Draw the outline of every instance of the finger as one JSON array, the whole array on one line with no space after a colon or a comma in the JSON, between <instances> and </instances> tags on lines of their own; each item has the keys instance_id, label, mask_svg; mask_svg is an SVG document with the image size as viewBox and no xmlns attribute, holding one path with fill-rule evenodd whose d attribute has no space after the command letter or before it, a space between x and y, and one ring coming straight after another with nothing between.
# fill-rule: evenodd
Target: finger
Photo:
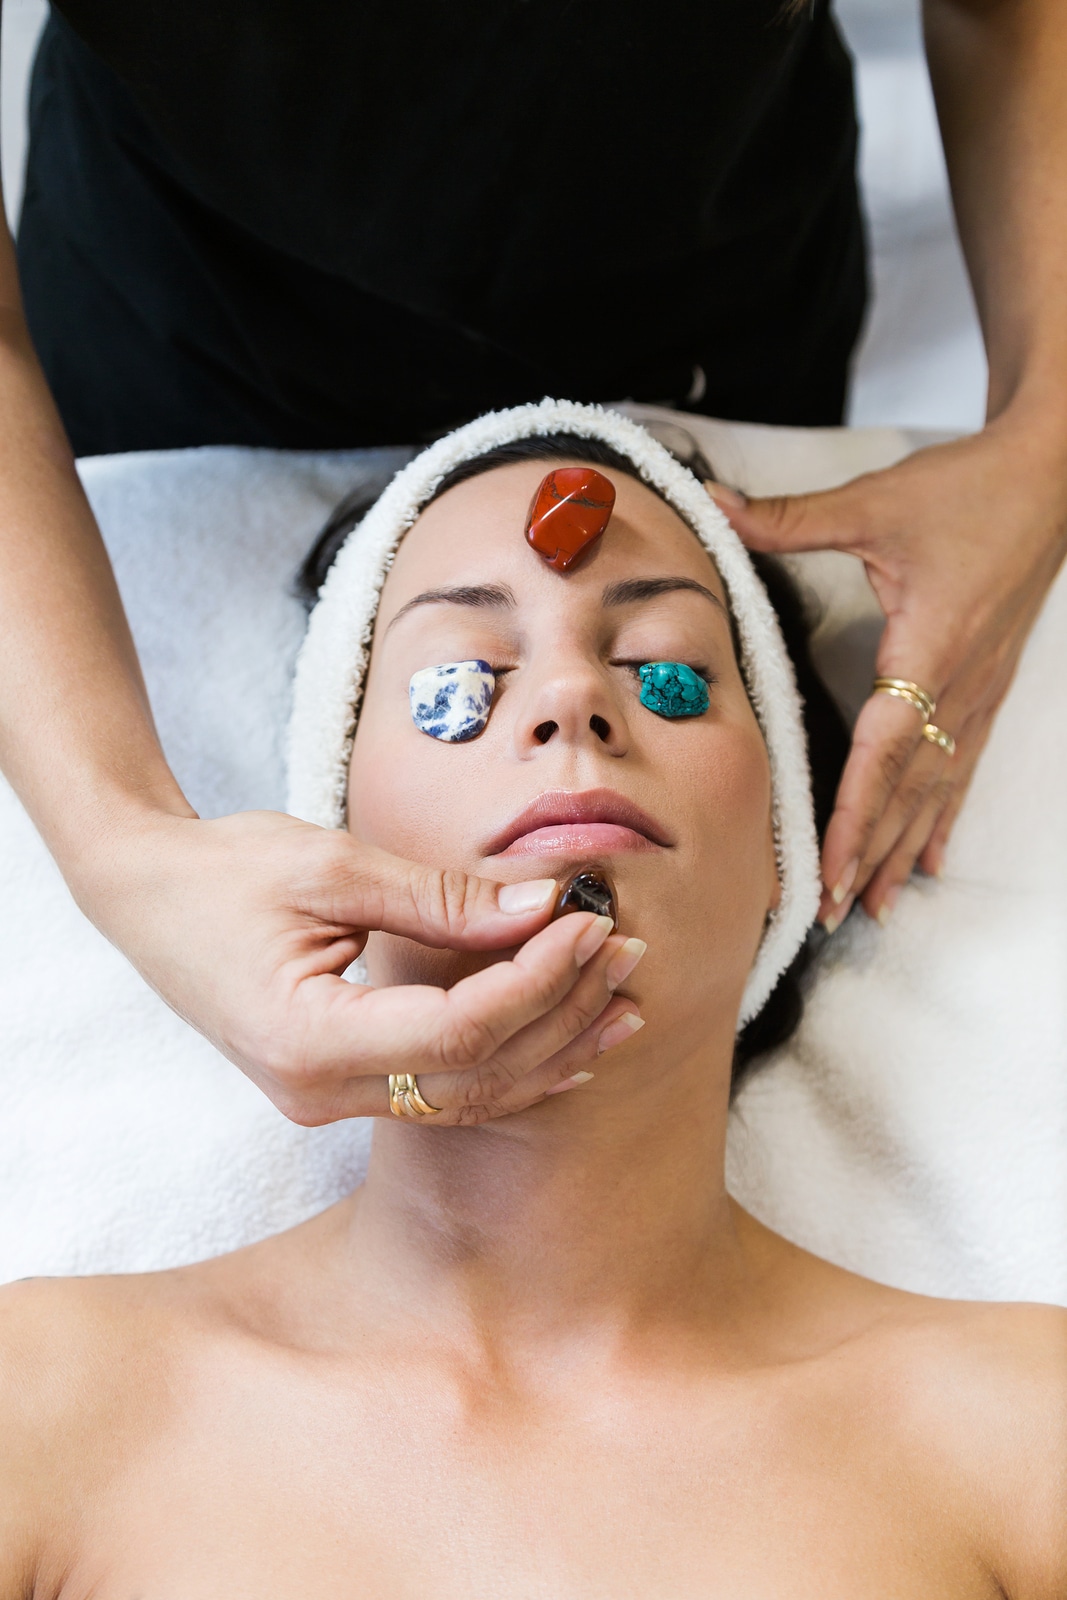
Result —
<instances>
[{"instance_id":1,"label":"finger","mask_svg":"<svg viewBox=\"0 0 1067 1600\"><path fill-rule=\"evenodd\" d=\"M459 1095L471 1106L504 1099L511 1088L546 1061L550 1061L588 1031L603 1014L617 988L631 975L647 948L642 940L613 936L587 964L578 982L554 1009L510 1037L490 1059L459 1080L443 1079L433 1084L445 1104Z\"/></svg>"},{"instance_id":2,"label":"finger","mask_svg":"<svg viewBox=\"0 0 1067 1600\"><path fill-rule=\"evenodd\" d=\"M922 740L877 825L862 856L853 887L855 896L865 898L868 888L885 863L914 838L919 819L929 812L929 826L917 843L914 854L900 880L908 875L936 817L947 803L958 781L960 748L952 759L941 748Z\"/></svg>"},{"instance_id":3,"label":"finger","mask_svg":"<svg viewBox=\"0 0 1067 1600\"><path fill-rule=\"evenodd\" d=\"M951 804L953 820L966 793L1004 691L999 682L987 687L980 708L966 716L958 707L969 691L951 689L936 713L937 722L955 733L956 748L951 757L933 742L921 739L869 842L854 877L853 892L863 897L865 908L877 915L882 903L881 889L904 882L925 850L937 820ZM884 877L882 869L892 858L893 872ZM871 887L877 876L879 888L872 895ZM930 825L925 827L920 818L925 817Z\"/></svg>"},{"instance_id":4,"label":"finger","mask_svg":"<svg viewBox=\"0 0 1067 1600\"><path fill-rule=\"evenodd\" d=\"M898 814L881 856L872 855L872 840L921 745L924 716L911 702L889 693L873 691L863 706L853 732L853 741L823 845L823 876L831 901L840 896L851 875L858 888L866 886L872 865L876 865L907 824ZM915 638L907 617L891 617L879 645L875 675L918 683L935 702L944 698L947 668L941 653L942 641L934 645ZM939 715L947 728L959 736L966 713L966 703L960 690L953 709L951 693ZM912 815L922 801L922 793L908 793ZM926 760L919 770L932 775L937 767Z\"/></svg>"},{"instance_id":5,"label":"finger","mask_svg":"<svg viewBox=\"0 0 1067 1600\"><path fill-rule=\"evenodd\" d=\"M873 695L863 706L854 730L852 747L840 781L832 817L825 833L822 855L823 878L827 891L823 904L841 904L845 896L860 880L861 865L868 859L871 841L922 740L922 724L915 710L904 702L885 695Z\"/></svg>"},{"instance_id":6,"label":"finger","mask_svg":"<svg viewBox=\"0 0 1067 1600\"><path fill-rule=\"evenodd\" d=\"M516 1083L502 1099L479 1106L464 1103L450 1108L442 1108L423 1119L423 1125L433 1127L470 1126L529 1108L533 1104L589 1081L595 1074L587 1069L609 1051L631 1038L645 1024L633 1002L615 996L590 1026L553 1057L539 1065ZM393 1118L387 1076L356 1079L346 1088L347 1116ZM419 1091L430 1105L434 1104L429 1077L418 1077Z\"/></svg>"},{"instance_id":7,"label":"finger","mask_svg":"<svg viewBox=\"0 0 1067 1600\"><path fill-rule=\"evenodd\" d=\"M957 784L937 819L919 859L922 869L932 875L941 877L944 867L946 846L967 795L979 759L989 738L995 718L995 711L975 718L975 725L968 730L964 762Z\"/></svg>"},{"instance_id":8,"label":"finger","mask_svg":"<svg viewBox=\"0 0 1067 1600\"><path fill-rule=\"evenodd\" d=\"M748 548L766 552L786 552L832 548L851 551L858 543L865 521L861 501L854 492L855 481L844 488L809 494L755 498L746 497L736 490L710 482L704 485Z\"/></svg>"},{"instance_id":9,"label":"finger","mask_svg":"<svg viewBox=\"0 0 1067 1600\"><path fill-rule=\"evenodd\" d=\"M357 1113L347 1109L345 1086L351 1078L433 1070L466 1072L487 1061L511 1036L558 1005L578 981L582 969L611 934L611 919L584 914L569 914L530 939L510 961L500 961L447 989L410 985L376 990L352 984L331 974L310 975L296 986L287 1027L267 1031L258 1048L262 1071L274 1084L273 1100L290 1119L310 1125Z\"/></svg>"},{"instance_id":10,"label":"finger","mask_svg":"<svg viewBox=\"0 0 1067 1600\"><path fill-rule=\"evenodd\" d=\"M960 731L954 756L949 758L935 745L923 741L873 840L868 857L856 875L856 889L869 915L884 922L891 912L899 890L918 864L929 870L923 858L941 818L945 817L949 829L963 802L993 720L993 712L985 711L969 720Z\"/></svg>"},{"instance_id":11,"label":"finger","mask_svg":"<svg viewBox=\"0 0 1067 1600\"><path fill-rule=\"evenodd\" d=\"M862 898L863 907L868 916L885 926L894 910L902 888L911 876L920 854L928 841L940 815L945 808L939 796L935 792L928 800L913 819L894 848L874 872Z\"/></svg>"},{"instance_id":12,"label":"finger","mask_svg":"<svg viewBox=\"0 0 1067 1600\"><path fill-rule=\"evenodd\" d=\"M303 898L303 909L325 924L391 932L433 947L476 950L505 948L522 943L547 922L559 889L553 878L505 884L458 870L444 870L413 863L355 842L349 835L339 834L331 845L331 859L321 874L310 883Z\"/></svg>"},{"instance_id":13,"label":"finger","mask_svg":"<svg viewBox=\"0 0 1067 1600\"><path fill-rule=\"evenodd\" d=\"M543 1099L553 1097L595 1076L600 1058L630 1040L644 1025L644 1020L633 1002L617 995L589 1027L555 1056L542 1063L518 1082L496 1105L497 1112L508 1114Z\"/></svg>"}]
</instances>

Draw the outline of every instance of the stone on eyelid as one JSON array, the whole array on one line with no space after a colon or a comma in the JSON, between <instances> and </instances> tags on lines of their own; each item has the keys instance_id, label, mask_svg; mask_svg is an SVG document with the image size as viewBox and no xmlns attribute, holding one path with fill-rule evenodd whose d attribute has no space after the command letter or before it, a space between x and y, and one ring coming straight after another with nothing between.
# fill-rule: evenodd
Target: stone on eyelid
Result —
<instances>
[{"instance_id":1,"label":"stone on eyelid","mask_svg":"<svg viewBox=\"0 0 1067 1600\"><path fill-rule=\"evenodd\" d=\"M415 672L410 679L409 696L412 719L419 730L440 741L455 743L466 742L478 736L487 724L495 687L495 675L487 662L477 659L428 667Z\"/></svg>"},{"instance_id":2,"label":"stone on eyelid","mask_svg":"<svg viewBox=\"0 0 1067 1600\"><path fill-rule=\"evenodd\" d=\"M707 683L685 663L669 662L657 662L643 665L639 669L641 684L640 700L642 704L657 714L667 718L690 717L700 715L707 710L709 702Z\"/></svg>"},{"instance_id":3,"label":"stone on eyelid","mask_svg":"<svg viewBox=\"0 0 1067 1600\"><path fill-rule=\"evenodd\" d=\"M605 476L591 467L560 467L547 474L540 484L531 504L526 523L526 540L554 569L562 573L575 567L607 527L615 503L615 487Z\"/></svg>"}]
</instances>

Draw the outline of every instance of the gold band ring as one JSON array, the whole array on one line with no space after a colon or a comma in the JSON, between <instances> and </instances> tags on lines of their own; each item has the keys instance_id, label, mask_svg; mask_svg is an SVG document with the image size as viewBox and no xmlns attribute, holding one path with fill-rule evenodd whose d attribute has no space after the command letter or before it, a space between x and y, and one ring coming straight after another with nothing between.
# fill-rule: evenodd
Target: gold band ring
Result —
<instances>
[{"instance_id":1,"label":"gold band ring","mask_svg":"<svg viewBox=\"0 0 1067 1600\"><path fill-rule=\"evenodd\" d=\"M928 741L936 745L950 757L955 754L956 742L952 735L928 721L923 728L923 737Z\"/></svg>"},{"instance_id":2,"label":"gold band ring","mask_svg":"<svg viewBox=\"0 0 1067 1600\"><path fill-rule=\"evenodd\" d=\"M418 1120L428 1116L437 1114L441 1108L434 1107L426 1101L419 1090L416 1076L412 1074L390 1074L388 1079L390 1110L396 1117Z\"/></svg>"},{"instance_id":3,"label":"gold band ring","mask_svg":"<svg viewBox=\"0 0 1067 1600\"><path fill-rule=\"evenodd\" d=\"M924 724L922 731L923 738L935 745L951 757L955 754L956 742L952 735L934 724L932 719L936 711L936 704L930 695L914 682L895 678L882 677L875 678L872 693L885 693L904 700L920 713Z\"/></svg>"},{"instance_id":4,"label":"gold band ring","mask_svg":"<svg viewBox=\"0 0 1067 1600\"><path fill-rule=\"evenodd\" d=\"M904 700L915 708L927 723L931 721L936 711L936 704L932 697L916 683L896 678L880 677L874 680L872 693L885 693Z\"/></svg>"}]
</instances>

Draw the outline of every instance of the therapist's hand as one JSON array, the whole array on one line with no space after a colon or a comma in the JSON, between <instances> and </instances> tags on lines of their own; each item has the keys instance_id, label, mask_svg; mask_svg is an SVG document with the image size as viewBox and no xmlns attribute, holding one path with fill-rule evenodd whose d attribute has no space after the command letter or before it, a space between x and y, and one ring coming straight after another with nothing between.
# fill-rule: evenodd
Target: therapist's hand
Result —
<instances>
[{"instance_id":1,"label":"therapist's hand","mask_svg":"<svg viewBox=\"0 0 1067 1600\"><path fill-rule=\"evenodd\" d=\"M440 1122L473 1122L525 1108L568 1081L641 1023L617 1025L638 1008L614 992L641 954L592 915L574 913L549 924L558 886L552 880L507 885L418 866L360 844L344 832L323 830L280 814L261 811L211 821L154 813L121 828L107 874L105 906L90 883L80 884L84 908L130 957L161 996L239 1066L294 1121L311 1126L351 1116L388 1114L387 1073L414 1072L429 1102L444 1109ZM374 991L341 978L376 928L412 938L425 945L473 951L519 948L512 959L491 964L447 990L419 984ZM100 861L108 852L102 839L94 852Z\"/></svg>"},{"instance_id":2,"label":"therapist's hand","mask_svg":"<svg viewBox=\"0 0 1067 1600\"><path fill-rule=\"evenodd\" d=\"M908 703L885 694L872 695L862 708L822 851L825 890L819 916L833 929L859 896L868 914L885 921L914 865L939 874L948 838L995 715L1015 672L1019 655L1067 548L1067 466L1063 444L1002 420L974 436L922 450L890 469L866 475L832 492L748 501L713 484L708 488L749 548L773 553L833 548L860 556L886 618L875 673L916 682L938 703L934 722L957 739L953 758L922 737L922 718Z\"/></svg>"}]
</instances>

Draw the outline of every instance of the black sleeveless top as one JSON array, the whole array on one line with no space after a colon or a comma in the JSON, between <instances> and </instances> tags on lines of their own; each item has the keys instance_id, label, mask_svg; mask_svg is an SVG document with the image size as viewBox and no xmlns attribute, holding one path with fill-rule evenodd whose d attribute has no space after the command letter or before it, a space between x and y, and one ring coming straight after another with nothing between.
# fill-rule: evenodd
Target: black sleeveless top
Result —
<instances>
[{"instance_id":1,"label":"black sleeveless top","mask_svg":"<svg viewBox=\"0 0 1067 1600\"><path fill-rule=\"evenodd\" d=\"M30 327L78 453L215 443L325 448L422 440L484 409L552 394L579 399L637 398L764 422L822 423L840 420L847 363L864 306L863 244L854 177L855 131L850 62L823 0L493 0L58 0L40 47L31 90L31 146L18 248Z\"/></svg>"}]
</instances>

